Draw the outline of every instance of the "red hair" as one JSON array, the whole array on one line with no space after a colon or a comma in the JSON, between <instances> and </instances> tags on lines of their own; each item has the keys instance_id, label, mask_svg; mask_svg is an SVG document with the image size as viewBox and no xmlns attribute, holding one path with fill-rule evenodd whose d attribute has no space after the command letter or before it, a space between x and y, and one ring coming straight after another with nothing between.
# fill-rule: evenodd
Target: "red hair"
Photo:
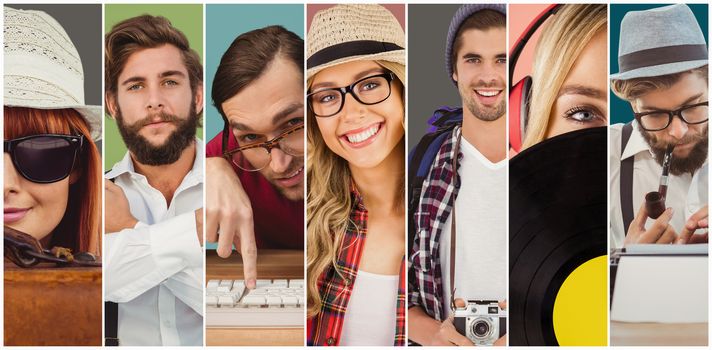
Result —
<instances>
[{"instance_id":1,"label":"red hair","mask_svg":"<svg viewBox=\"0 0 712 350\"><path fill-rule=\"evenodd\" d=\"M91 137L89 126L80 113L73 109L57 109L49 110L4 106L4 136L6 140L37 134L51 134L84 135L84 143L73 171L78 171L80 176L75 183L70 185L67 208L63 218L53 232L51 245L70 248L74 252L90 252L97 255L101 254L101 244L100 240L102 203L101 202L101 160L99 152Z\"/></svg>"}]
</instances>

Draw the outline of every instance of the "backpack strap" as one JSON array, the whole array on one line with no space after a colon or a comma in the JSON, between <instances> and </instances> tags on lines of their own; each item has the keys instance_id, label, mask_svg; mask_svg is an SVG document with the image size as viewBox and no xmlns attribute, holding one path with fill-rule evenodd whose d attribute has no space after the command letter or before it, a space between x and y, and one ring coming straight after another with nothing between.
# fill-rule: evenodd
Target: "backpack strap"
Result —
<instances>
[{"instance_id":1,"label":"backpack strap","mask_svg":"<svg viewBox=\"0 0 712 350\"><path fill-rule=\"evenodd\" d=\"M462 120L462 108L452 109L438 109L434 114L429 123L437 129L424 135L413 150L409 153L408 180L409 187L408 218L408 237L409 247L413 243L416 236L414 218L414 213L418 210L420 197L422 193L422 188L425 178L428 174L432 164L446 138L450 135L455 126L460 124Z\"/></svg>"},{"instance_id":2,"label":"backpack strap","mask_svg":"<svg viewBox=\"0 0 712 350\"><path fill-rule=\"evenodd\" d=\"M633 178L634 162L635 156L631 156L624 160L621 159L619 184L620 186L620 197L623 220L625 236L634 217L633 200ZM622 130L621 147L621 158L632 133L633 129L632 122L625 124Z\"/></svg>"}]
</instances>

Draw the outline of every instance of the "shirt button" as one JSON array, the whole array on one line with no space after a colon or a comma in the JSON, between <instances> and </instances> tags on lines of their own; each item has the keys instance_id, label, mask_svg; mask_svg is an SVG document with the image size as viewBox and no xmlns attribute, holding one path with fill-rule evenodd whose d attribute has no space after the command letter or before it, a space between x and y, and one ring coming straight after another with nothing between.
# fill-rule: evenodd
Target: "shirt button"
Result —
<instances>
[{"instance_id":1,"label":"shirt button","mask_svg":"<svg viewBox=\"0 0 712 350\"><path fill-rule=\"evenodd\" d=\"M328 344L326 345L333 345L335 343L335 339L333 337L329 337L331 338L328 338L326 343Z\"/></svg>"},{"instance_id":2,"label":"shirt button","mask_svg":"<svg viewBox=\"0 0 712 350\"><path fill-rule=\"evenodd\" d=\"M350 285L351 283L351 279L347 277L348 278L345 278L344 282L346 286Z\"/></svg>"}]
</instances>

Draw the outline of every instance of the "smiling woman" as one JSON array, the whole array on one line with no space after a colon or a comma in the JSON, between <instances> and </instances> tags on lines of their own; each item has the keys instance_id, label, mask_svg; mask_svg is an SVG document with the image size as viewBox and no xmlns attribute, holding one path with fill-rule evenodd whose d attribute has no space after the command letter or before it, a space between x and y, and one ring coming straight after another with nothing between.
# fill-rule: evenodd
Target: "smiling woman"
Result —
<instances>
[{"instance_id":1,"label":"smiling woman","mask_svg":"<svg viewBox=\"0 0 712 350\"><path fill-rule=\"evenodd\" d=\"M398 21L388 9L378 5L338 5L316 13L308 34L307 87L308 192L307 205L307 345L404 345L405 339L405 229L404 212L405 134L404 126L405 66L404 32Z\"/></svg>"}]
</instances>

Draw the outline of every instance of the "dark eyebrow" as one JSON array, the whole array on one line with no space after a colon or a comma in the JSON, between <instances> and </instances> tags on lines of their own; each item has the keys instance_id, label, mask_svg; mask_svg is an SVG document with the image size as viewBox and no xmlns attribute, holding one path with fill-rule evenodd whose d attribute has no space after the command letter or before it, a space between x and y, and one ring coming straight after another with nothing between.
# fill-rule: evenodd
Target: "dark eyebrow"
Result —
<instances>
[{"instance_id":1,"label":"dark eyebrow","mask_svg":"<svg viewBox=\"0 0 712 350\"><path fill-rule=\"evenodd\" d=\"M299 102L300 103L293 103L289 105L277 113L272 117L272 121L273 125L278 125L285 119L291 116L295 112L303 108L303 103ZM251 127L245 124L236 121L230 120L229 124L231 128L238 130L245 131L254 131Z\"/></svg>"},{"instance_id":2,"label":"dark eyebrow","mask_svg":"<svg viewBox=\"0 0 712 350\"><path fill-rule=\"evenodd\" d=\"M556 98L566 95L581 95L605 101L607 101L607 95L604 91L594 88L582 85L566 85L561 88Z\"/></svg>"},{"instance_id":3,"label":"dark eyebrow","mask_svg":"<svg viewBox=\"0 0 712 350\"><path fill-rule=\"evenodd\" d=\"M360 72L352 77L353 81L354 82L366 77L375 73L384 73L384 69L380 67L377 67ZM320 88L332 87L330 88L336 87L336 85L334 82L320 82L322 83L315 84L310 88L310 92L316 91Z\"/></svg>"},{"instance_id":4,"label":"dark eyebrow","mask_svg":"<svg viewBox=\"0 0 712 350\"><path fill-rule=\"evenodd\" d=\"M163 78L171 76L176 76L183 77L183 79L186 75L182 72L177 70L172 70L168 71L165 71L159 74L159 78ZM122 86L127 84L130 83L139 82L143 82L147 79L146 78L141 76L134 76L126 79L122 82L121 83Z\"/></svg>"},{"instance_id":5,"label":"dark eyebrow","mask_svg":"<svg viewBox=\"0 0 712 350\"><path fill-rule=\"evenodd\" d=\"M463 59L482 59L482 57L480 54L472 53L467 53L462 56Z\"/></svg>"},{"instance_id":6,"label":"dark eyebrow","mask_svg":"<svg viewBox=\"0 0 712 350\"><path fill-rule=\"evenodd\" d=\"M160 78L164 78L170 76L176 76L183 77L187 76L182 72L177 70L170 70L172 71L168 71L162 72L159 76Z\"/></svg>"},{"instance_id":7,"label":"dark eyebrow","mask_svg":"<svg viewBox=\"0 0 712 350\"><path fill-rule=\"evenodd\" d=\"M693 96L689 98L679 105L678 105L676 109L679 108L683 107L689 104L693 101L700 98L704 93L700 93L698 94ZM653 106L650 107L646 106L641 106L641 111L660 111L665 109L655 107Z\"/></svg>"}]
</instances>

